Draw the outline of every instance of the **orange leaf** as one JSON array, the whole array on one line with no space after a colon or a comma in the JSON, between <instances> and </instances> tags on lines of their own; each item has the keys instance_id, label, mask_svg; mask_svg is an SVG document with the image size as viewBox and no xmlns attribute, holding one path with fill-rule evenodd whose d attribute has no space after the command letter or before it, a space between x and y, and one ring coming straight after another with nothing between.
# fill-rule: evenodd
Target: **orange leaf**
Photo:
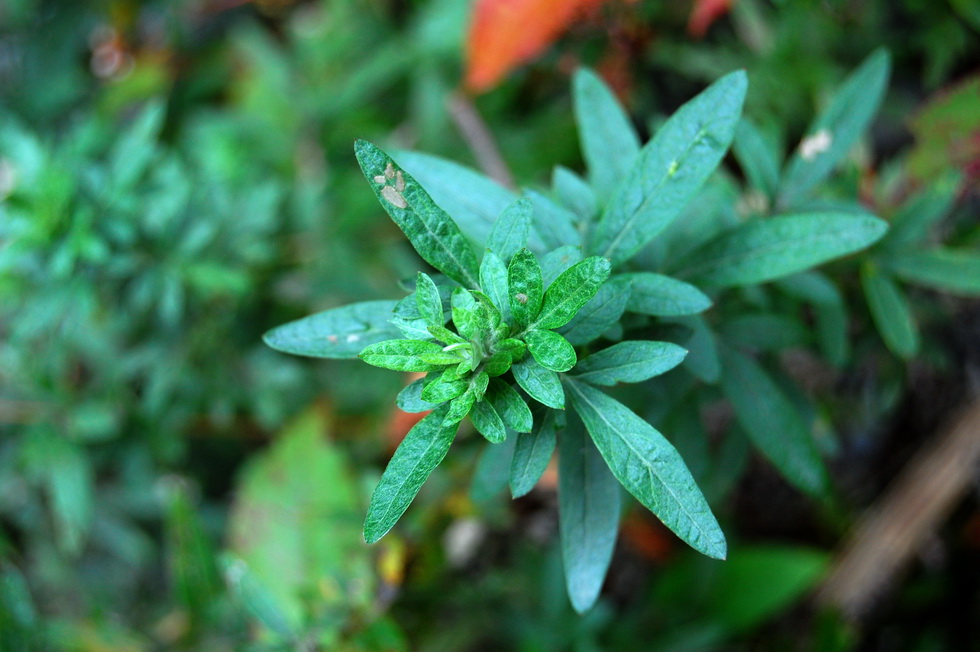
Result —
<instances>
[{"instance_id":1,"label":"orange leaf","mask_svg":"<svg viewBox=\"0 0 980 652\"><path fill-rule=\"evenodd\" d=\"M688 22L687 31L692 37L701 38L705 35L712 23L729 11L734 0L696 0Z\"/></svg>"},{"instance_id":2,"label":"orange leaf","mask_svg":"<svg viewBox=\"0 0 980 652\"><path fill-rule=\"evenodd\" d=\"M467 43L467 60L466 87L475 92L486 91L494 86L515 67L532 59L544 51L585 11L601 4L605 0L476 0L473 11Z\"/></svg>"}]
</instances>

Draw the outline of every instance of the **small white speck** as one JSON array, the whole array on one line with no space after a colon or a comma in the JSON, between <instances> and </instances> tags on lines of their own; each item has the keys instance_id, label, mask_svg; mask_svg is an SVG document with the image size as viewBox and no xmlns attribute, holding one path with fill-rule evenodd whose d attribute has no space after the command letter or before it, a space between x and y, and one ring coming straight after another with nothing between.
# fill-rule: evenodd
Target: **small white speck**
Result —
<instances>
[{"instance_id":1,"label":"small white speck","mask_svg":"<svg viewBox=\"0 0 980 652\"><path fill-rule=\"evenodd\" d=\"M810 161L829 149L833 142L832 135L827 129L823 129L810 136L805 138L800 142L799 150L801 158L806 161Z\"/></svg>"},{"instance_id":2,"label":"small white speck","mask_svg":"<svg viewBox=\"0 0 980 652\"><path fill-rule=\"evenodd\" d=\"M346 338L346 343L352 343L358 341L360 338L360 336L355 334L349 334Z\"/></svg>"}]
</instances>

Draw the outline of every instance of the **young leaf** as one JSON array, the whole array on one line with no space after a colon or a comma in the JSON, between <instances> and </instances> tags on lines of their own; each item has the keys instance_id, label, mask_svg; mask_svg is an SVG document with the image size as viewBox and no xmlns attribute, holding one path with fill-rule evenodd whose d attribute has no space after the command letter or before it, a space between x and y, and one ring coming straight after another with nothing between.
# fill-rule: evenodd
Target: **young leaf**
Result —
<instances>
[{"instance_id":1,"label":"young leaf","mask_svg":"<svg viewBox=\"0 0 980 652\"><path fill-rule=\"evenodd\" d=\"M450 407L444 421L444 425L457 424L470 413L475 404L483 399L485 393L488 387L489 377L487 373L481 372L470 379L468 388L462 395L454 399L450 403Z\"/></svg>"},{"instance_id":2,"label":"young leaf","mask_svg":"<svg viewBox=\"0 0 980 652\"><path fill-rule=\"evenodd\" d=\"M640 151L640 140L630 120L611 91L595 73L587 69L581 68L574 74L573 83L574 110L582 154L587 166L590 180L601 203L605 204L631 169Z\"/></svg>"},{"instance_id":3,"label":"young leaf","mask_svg":"<svg viewBox=\"0 0 980 652\"><path fill-rule=\"evenodd\" d=\"M630 296L629 280L619 276L603 284L594 297L585 304L568 323L561 328L561 335L573 345L578 346L587 344L600 337L618 323L625 309Z\"/></svg>"},{"instance_id":4,"label":"young leaf","mask_svg":"<svg viewBox=\"0 0 980 652\"><path fill-rule=\"evenodd\" d=\"M531 201L533 205L535 230L540 236L546 248L553 249L568 245L577 246L581 245L581 235L576 227L576 216L544 195L532 190L525 190L525 194Z\"/></svg>"},{"instance_id":5,"label":"young leaf","mask_svg":"<svg viewBox=\"0 0 980 652\"><path fill-rule=\"evenodd\" d=\"M723 560L728 552L725 537L701 492L676 449L655 429L623 405L589 385L569 378L567 382L570 389L573 404L610 469L622 485L669 528L696 550L710 557Z\"/></svg>"},{"instance_id":6,"label":"young leaf","mask_svg":"<svg viewBox=\"0 0 980 652\"><path fill-rule=\"evenodd\" d=\"M723 364L722 391L731 402L737 419L757 449L772 462L788 482L808 494L819 496L825 493L828 481L824 466L809 429L791 401L783 393L776 384L754 360L729 347L723 347L721 351Z\"/></svg>"},{"instance_id":7,"label":"young leaf","mask_svg":"<svg viewBox=\"0 0 980 652\"><path fill-rule=\"evenodd\" d=\"M685 349L675 344L667 342L639 341L625 341L587 356L576 365L574 375L576 379L595 385L611 386L621 382L630 383L640 382L664 373L680 364L688 353Z\"/></svg>"},{"instance_id":8,"label":"young leaf","mask_svg":"<svg viewBox=\"0 0 980 652\"><path fill-rule=\"evenodd\" d=\"M490 443L502 443L507 437L507 432L501 417L489 401L483 400L475 403L469 413L470 418L476 430L487 439Z\"/></svg>"},{"instance_id":9,"label":"young leaf","mask_svg":"<svg viewBox=\"0 0 980 652\"><path fill-rule=\"evenodd\" d=\"M579 614L592 607L598 597L610 563L618 532L621 503L621 490L595 445L588 438L578 420L573 418L561 434L559 444L559 484L558 491L560 535L567 590L573 607Z\"/></svg>"},{"instance_id":10,"label":"young leaf","mask_svg":"<svg viewBox=\"0 0 980 652\"><path fill-rule=\"evenodd\" d=\"M882 266L895 275L908 282L955 294L970 296L980 295L980 250L960 250L940 248L930 250L898 253L886 257L881 260Z\"/></svg>"},{"instance_id":11,"label":"young leaf","mask_svg":"<svg viewBox=\"0 0 980 652\"><path fill-rule=\"evenodd\" d=\"M532 223L533 213L531 202L527 198L522 198L509 205L501 214L494 225L487 242L487 249L496 254L505 262L509 261L517 252L526 247Z\"/></svg>"},{"instance_id":12,"label":"young leaf","mask_svg":"<svg viewBox=\"0 0 980 652\"><path fill-rule=\"evenodd\" d=\"M499 414L507 427L520 433L526 433L531 431L533 423L533 417L530 409L517 391L507 383L499 380L495 380L491 382L487 398Z\"/></svg>"},{"instance_id":13,"label":"young leaf","mask_svg":"<svg viewBox=\"0 0 980 652\"><path fill-rule=\"evenodd\" d=\"M482 340L499 325L501 317L489 298L479 293L469 291L464 288L456 288L453 292L451 300L452 319L460 335L469 340Z\"/></svg>"},{"instance_id":14,"label":"young leaf","mask_svg":"<svg viewBox=\"0 0 980 652\"><path fill-rule=\"evenodd\" d=\"M441 327L445 322L441 297L437 286L426 273L418 272L415 294L418 310L421 316L429 327Z\"/></svg>"},{"instance_id":15,"label":"young leaf","mask_svg":"<svg viewBox=\"0 0 980 652\"><path fill-rule=\"evenodd\" d=\"M564 207L576 215L580 224L589 224L595 216L598 209L596 197L591 186L572 171L562 166L556 166L553 171L552 180L552 190L557 201Z\"/></svg>"},{"instance_id":16,"label":"young leaf","mask_svg":"<svg viewBox=\"0 0 980 652\"><path fill-rule=\"evenodd\" d=\"M373 366L400 371L424 372L437 370L447 365L460 363L460 356L453 352L445 352L440 345L433 342L401 339L403 340L389 340L370 345L364 348L358 356L365 362Z\"/></svg>"},{"instance_id":17,"label":"young leaf","mask_svg":"<svg viewBox=\"0 0 980 652\"><path fill-rule=\"evenodd\" d=\"M833 259L861 250L881 238L887 229L887 224L878 218L868 215L832 213L814 213L775 217L770 219L750 221L722 235L701 248L691 256L684 274L700 284L719 287L756 284L769 281L811 268Z\"/></svg>"},{"instance_id":18,"label":"young leaf","mask_svg":"<svg viewBox=\"0 0 980 652\"><path fill-rule=\"evenodd\" d=\"M647 272L639 272L621 275L630 281L630 292L626 308L631 312L656 316L677 316L699 314L712 306L711 299L694 286L668 276Z\"/></svg>"},{"instance_id":19,"label":"young leaf","mask_svg":"<svg viewBox=\"0 0 980 652\"><path fill-rule=\"evenodd\" d=\"M890 277L883 274L874 265L864 264L861 270L861 281L871 314L879 332L888 347L892 352L906 360L915 356L918 352L920 344L919 332L904 293Z\"/></svg>"},{"instance_id":20,"label":"young leaf","mask_svg":"<svg viewBox=\"0 0 980 652\"><path fill-rule=\"evenodd\" d=\"M567 371L575 365L577 358L573 346L563 337L554 331L542 330L531 330L526 333L525 338L529 351L536 361L544 368L559 372Z\"/></svg>"},{"instance_id":21,"label":"young leaf","mask_svg":"<svg viewBox=\"0 0 980 652\"><path fill-rule=\"evenodd\" d=\"M378 198L380 203L403 232L423 259L450 278L465 286L478 287L478 262L472 248L456 224L431 198L418 182L410 175L399 168L389 156L373 144L359 139L355 144L355 155L365 176Z\"/></svg>"},{"instance_id":22,"label":"young leaf","mask_svg":"<svg viewBox=\"0 0 980 652\"><path fill-rule=\"evenodd\" d=\"M510 301L508 294L507 266L499 256L489 249L484 255L480 269L480 287L500 311L504 322L511 323Z\"/></svg>"},{"instance_id":23,"label":"young leaf","mask_svg":"<svg viewBox=\"0 0 980 652\"><path fill-rule=\"evenodd\" d=\"M546 410L544 415L535 425L531 431L518 433L510 471L510 486L512 495L515 499L525 495L535 486L548 466L555 448L557 427L556 412L552 410Z\"/></svg>"},{"instance_id":24,"label":"young leaf","mask_svg":"<svg viewBox=\"0 0 980 652\"><path fill-rule=\"evenodd\" d=\"M533 398L546 406L561 410L565 409L565 398L560 379L556 372L544 368L532 357L527 357L513 365L512 370L514 377L518 384L522 388Z\"/></svg>"},{"instance_id":25,"label":"young leaf","mask_svg":"<svg viewBox=\"0 0 980 652\"><path fill-rule=\"evenodd\" d=\"M745 72L739 71L723 77L676 112L641 151L635 164L617 188L597 224L590 250L612 260L617 265L629 259L668 225L680 212L718 165L731 143L741 112L747 85Z\"/></svg>"},{"instance_id":26,"label":"young leaf","mask_svg":"<svg viewBox=\"0 0 980 652\"><path fill-rule=\"evenodd\" d=\"M399 337L400 330L390 322L396 301L368 301L349 305L328 310L282 325L267 332L263 337L264 342L272 348L287 353L313 357L343 359L355 358L366 345Z\"/></svg>"},{"instance_id":27,"label":"young leaf","mask_svg":"<svg viewBox=\"0 0 980 652\"><path fill-rule=\"evenodd\" d=\"M441 375L425 385L421 392L420 397L422 401L431 404L439 404L461 396L468 388L468 382L458 379L446 379Z\"/></svg>"},{"instance_id":28,"label":"young leaf","mask_svg":"<svg viewBox=\"0 0 980 652\"><path fill-rule=\"evenodd\" d=\"M449 405L443 405L422 419L410 430L390 461L373 493L364 526L364 539L369 544L377 541L391 529L406 510L434 468L443 460L456 434L457 423L448 425L443 422L449 411Z\"/></svg>"},{"instance_id":29,"label":"young leaf","mask_svg":"<svg viewBox=\"0 0 980 652\"><path fill-rule=\"evenodd\" d=\"M543 280L540 266L532 253L525 248L514 255L508 267L508 290L510 307L515 327L522 328L538 315L542 305L543 291Z\"/></svg>"},{"instance_id":30,"label":"young leaf","mask_svg":"<svg viewBox=\"0 0 980 652\"><path fill-rule=\"evenodd\" d=\"M779 183L779 174L781 162L779 152L768 143L765 137L756 125L743 116L736 130L733 145L733 151L745 175L753 187L763 192L770 199L774 197Z\"/></svg>"},{"instance_id":31,"label":"young leaf","mask_svg":"<svg viewBox=\"0 0 980 652\"><path fill-rule=\"evenodd\" d=\"M560 275L548 288L544 296L540 311L533 320L533 326L539 329L554 329L568 323L585 304L594 297L600 287L610 275L610 264L608 260L597 256L592 256L574 265Z\"/></svg>"},{"instance_id":32,"label":"young leaf","mask_svg":"<svg viewBox=\"0 0 980 652\"><path fill-rule=\"evenodd\" d=\"M430 403L422 399L421 395L424 388L425 380L421 378L412 382L400 391L396 398L396 405L403 411L409 413L418 413L430 411L438 407L437 404Z\"/></svg>"},{"instance_id":33,"label":"young leaf","mask_svg":"<svg viewBox=\"0 0 980 652\"><path fill-rule=\"evenodd\" d=\"M825 178L846 155L852 146L868 126L877 111L886 89L889 74L890 60L886 51L879 49L870 56L865 61L844 83L837 91L829 105L814 121L807 130L806 135L787 167L778 194L778 204L782 207L792 206Z\"/></svg>"}]
</instances>

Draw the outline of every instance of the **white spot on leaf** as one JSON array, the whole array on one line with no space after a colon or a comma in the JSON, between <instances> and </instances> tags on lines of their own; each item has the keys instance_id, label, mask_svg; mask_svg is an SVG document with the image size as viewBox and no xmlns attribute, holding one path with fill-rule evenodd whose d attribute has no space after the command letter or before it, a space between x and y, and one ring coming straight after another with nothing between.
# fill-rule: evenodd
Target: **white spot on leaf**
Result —
<instances>
[{"instance_id":1,"label":"white spot on leaf","mask_svg":"<svg viewBox=\"0 0 980 652\"><path fill-rule=\"evenodd\" d=\"M799 147L799 152L802 159L806 161L811 161L820 154L828 150L831 146L833 141L831 132L825 128L802 140Z\"/></svg>"}]
</instances>

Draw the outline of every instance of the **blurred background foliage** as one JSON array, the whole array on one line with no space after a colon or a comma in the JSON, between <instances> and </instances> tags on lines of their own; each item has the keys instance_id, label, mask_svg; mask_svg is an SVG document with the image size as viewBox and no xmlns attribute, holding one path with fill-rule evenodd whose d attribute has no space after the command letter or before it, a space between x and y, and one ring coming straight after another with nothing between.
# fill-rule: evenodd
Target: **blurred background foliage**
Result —
<instances>
[{"instance_id":1,"label":"blurred background foliage","mask_svg":"<svg viewBox=\"0 0 980 652\"><path fill-rule=\"evenodd\" d=\"M731 561L718 565L684 550L657 523L638 511L626 521L602 603L581 619L566 604L555 537L554 477L516 504L481 483L475 441L465 441L423 490L399 531L370 549L359 538L363 509L380 469L411 422L391 407L399 379L356 363L294 359L264 348L259 336L271 326L348 301L394 297L395 283L418 268L414 254L368 193L350 150L355 137L435 153L475 167L482 162L464 120L481 114L518 184L543 184L555 163L581 170L568 87L575 66L593 65L610 81L646 133L706 83L737 67L750 73L747 114L780 159L845 75L878 46L889 48L895 65L888 96L870 137L856 149L828 192L859 199L885 218L927 206L942 221L933 236L965 248L979 246L980 112L980 9L971 0L757 0L524 2L517 17L499 11L504 2L444 0L89 0L6 0L0 7L0 650L428 650L963 649L978 638L980 523L976 492L955 512L935 546L861 628L817 612L802 600L825 576L838 540L912 452L976 386L980 365L978 304L911 287L906 298L915 341L879 337L855 279L842 279L855 354L842 368L807 367L819 401L840 498L832 507L810 504L748 455L744 437L733 436L709 456L704 436L675 441L698 478L711 477L709 496L734 544ZM730 210L750 211L759 196L728 179L712 195ZM683 414L710 422L715 405L694 405ZM694 423L664 432L699 432Z\"/></svg>"}]
</instances>

